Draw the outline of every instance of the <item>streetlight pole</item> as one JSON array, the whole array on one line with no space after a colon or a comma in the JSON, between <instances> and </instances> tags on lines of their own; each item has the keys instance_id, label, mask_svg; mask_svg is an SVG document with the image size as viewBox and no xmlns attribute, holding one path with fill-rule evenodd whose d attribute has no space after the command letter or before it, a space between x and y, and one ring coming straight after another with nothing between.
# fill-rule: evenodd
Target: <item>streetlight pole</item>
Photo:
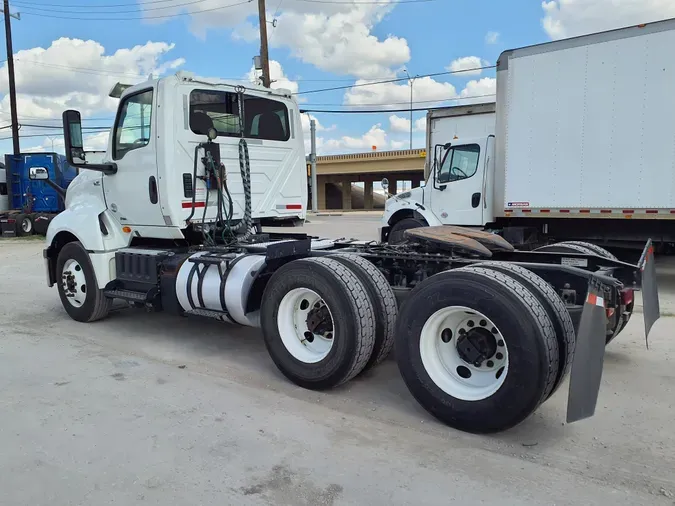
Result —
<instances>
[{"instance_id":1,"label":"streetlight pole","mask_svg":"<svg viewBox=\"0 0 675 506\"><path fill-rule=\"evenodd\" d=\"M410 142L409 147L412 151L413 135L413 88L414 80L419 76L411 77L406 68L404 71L408 78L410 86Z\"/></svg>"},{"instance_id":2,"label":"streetlight pole","mask_svg":"<svg viewBox=\"0 0 675 506\"><path fill-rule=\"evenodd\" d=\"M15 80L11 28L10 16L20 20L20 14L10 14L9 0L3 0L3 4L2 11L4 15L4 20L6 40L7 59L9 83L10 113L11 117L11 122L13 145L13 155L20 155L19 134L19 126L17 116Z\"/></svg>"}]
</instances>

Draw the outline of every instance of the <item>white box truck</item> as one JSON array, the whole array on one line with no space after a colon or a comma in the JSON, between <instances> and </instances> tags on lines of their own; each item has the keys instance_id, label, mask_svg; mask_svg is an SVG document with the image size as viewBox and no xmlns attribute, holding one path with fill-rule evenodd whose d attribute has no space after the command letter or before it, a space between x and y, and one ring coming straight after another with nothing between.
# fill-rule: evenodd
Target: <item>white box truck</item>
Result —
<instances>
[{"instance_id":1,"label":"white box truck","mask_svg":"<svg viewBox=\"0 0 675 506\"><path fill-rule=\"evenodd\" d=\"M383 219L382 239L394 243L402 241L406 229L428 225L457 225L479 227L502 234L510 242L532 249L558 241L584 242L630 248L651 237L657 247L666 248L675 242L675 71L675 19L505 51L497 63L497 102L429 111L427 121L427 174L425 186L388 199Z\"/></svg>"}]
</instances>

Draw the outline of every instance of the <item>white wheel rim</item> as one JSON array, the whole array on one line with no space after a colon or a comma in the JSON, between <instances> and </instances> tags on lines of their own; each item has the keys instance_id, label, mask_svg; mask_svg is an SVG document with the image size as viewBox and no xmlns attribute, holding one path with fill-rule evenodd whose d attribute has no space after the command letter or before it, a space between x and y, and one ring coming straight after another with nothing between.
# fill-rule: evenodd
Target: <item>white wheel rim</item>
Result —
<instances>
[{"instance_id":1,"label":"white wheel rim","mask_svg":"<svg viewBox=\"0 0 675 506\"><path fill-rule=\"evenodd\" d=\"M23 219L21 225L23 232L27 233L31 231L32 229L32 225L29 219Z\"/></svg>"},{"instance_id":2,"label":"white wheel rim","mask_svg":"<svg viewBox=\"0 0 675 506\"><path fill-rule=\"evenodd\" d=\"M317 363L324 359L332 349L335 332L335 323L329 308L317 293L307 288L297 288L288 292L282 299L279 305L277 320L278 329L282 342L289 353L298 360L305 363ZM308 318L317 315L315 313L323 308L327 309L330 320L329 328L319 328L319 332L311 332L308 323Z\"/></svg>"},{"instance_id":3,"label":"white wheel rim","mask_svg":"<svg viewBox=\"0 0 675 506\"><path fill-rule=\"evenodd\" d=\"M75 259L70 259L65 262L62 272L61 281L63 289L69 303L75 307L81 307L84 303L86 299L87 288L85 275L81 265Z\"/></svg>"},{"instance_id":4,"label":"white wheel rim","mask_svg":"<svg viewBox=\"0 0 675 506\"><path fill-rule=\"evenodd\" d=\"M493 322L483 314L470 308L459 306L450 306L435 312L424 324L420 338L420 351L422 363L427 373L436 386L452 397L465 401L480 401L493 395L503 384L508 372L508 350L502 334ZM460 346L468 346L475 349L472 343L487 344L485 355L490 355L478 366L465 360L466 354L461 355L457 345L461 342Z\"/></svg>"}]
</instances>

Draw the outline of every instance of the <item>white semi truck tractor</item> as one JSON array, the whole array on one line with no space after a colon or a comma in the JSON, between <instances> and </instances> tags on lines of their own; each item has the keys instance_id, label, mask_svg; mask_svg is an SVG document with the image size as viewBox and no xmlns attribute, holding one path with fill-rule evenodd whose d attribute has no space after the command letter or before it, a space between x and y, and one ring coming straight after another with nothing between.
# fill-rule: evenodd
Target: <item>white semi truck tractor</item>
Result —
<instances>
[{"instance_id":1,"label":"white semi truck tractor","mask_svg":"<svg viewBox=\"0 0 675 506\"><path fill-rule=\"evenodd\" d=\"M624 315L635 290L642 289L646 332L659 317L652 248L647 241L642 261L634 265L590 253L520 252L499 236L461 228L431 227L419 230L405 246L395 247L370 241L310 237L303 233L265 234L264 224L304 220L307 185L303 139L298 105L290 93L181 73L131 86L115 86L111 95L121 98L105 155L90 164L83 149L80 113L70 110L63 112L66 152L70 162L82 169L65 194L66 209L49 224L44 255L48 285L55 286L66 312L77 322L104 320L116 298L134 307L261 328L266 347L274 363L289 380L306 389L330 389L383 362L394 346L399 369L412 395L438 420L462 430L483 433L503 430L521 422L556 391L571 369L567 420L576 422L593 414L598 396L607 328L619 332L611 315ZM33 180L46 180L45 170L30 173Z\"/></svg>"},{"instance_id":2,"label":"white semi truck tractor","mask_svg":"<svg viewBox=\"0 0 675 506\"><path fill-rule=\"evenodd\" d=\"M607 252L597 247L613 249L623 258L636 260L646 239L651 238L657 251L668 251L675 242L675 96L672 92L675 70L671 48L675 47L675 19L506 51L497 60L497 101L431 110L427 116L427 168L424 186L394 196L387 201L382 223L382 239L393 244L403 241L405 230L419 226L456 225L494 232L522 249Z\"/></svg>"}]
</instances>

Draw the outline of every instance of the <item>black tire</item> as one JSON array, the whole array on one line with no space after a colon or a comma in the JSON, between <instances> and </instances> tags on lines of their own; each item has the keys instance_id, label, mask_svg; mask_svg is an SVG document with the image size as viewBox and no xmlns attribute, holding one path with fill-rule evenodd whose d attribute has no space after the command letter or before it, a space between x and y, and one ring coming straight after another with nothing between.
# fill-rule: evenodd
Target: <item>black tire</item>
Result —
<instances>
[{"instance_id":1,"label":"black tire","mask_svg":"<svg viewBox=\"0 0 675 506\"><path fill-rule=\"evenodd\" d=\"M15 217L16 235L19 237L24 237L33 235L34 231L33 217L29 214L16 214Z\"/></svg>"},{"instance_id":2,"label":"black tire","mask_svg":"<svg viewBox=\"0 0 675 506\"><path fill-rule=\"evenodd\" d=\"M43 213L35 213L33 223L34 225L35 233L42 236L46 235L50 221L51 223L52 215Z\"/></svg>"},{"instance_id":3,"label":"black tire","mask_svg":"<svg viewBox=\"0 0 675 506\"><path fill-rule=\"evenodd\" d=\"M374 309L375 315L375 340L372 354L363 371L368 370L384 361L390 353L394 345L395 330L398 308L395 295L387 279L373 263L358 255L346 253L340 253L327 257L339 261L349 268L359 279L365 287Z\"/></svg>"},{"instance_id":4,"label":"black tire","mask_svg":"<svg viewBox=\"0 0 675 506\"><path fill-rule=\"evenodd\" d=\"M557 244L564 245L574 245L582 247L592 251L596 254L600 256L614 260L619 260L616 256L607 250L601 247L591 243L580 241L566 241Z\"/></svg>"},{"instance_id":5,"label":"black tire","mask_svg":"<svg viewBox=\"0 0 675 506\"><path fill-rule=\"evenodd\" d=\"M397 360L400 371L409 390L419 403L434 416L448 425L463 431L478 433L498 432L513 427L525 419L548 397L554 386L558 373L558 345L553 325L546 311L535 295L525 286L510 276L492 269L473 267L442 272L426 279L415 287L400 309L396 335ZM432 380L422 361L420 347L422 329L427 320L438 311L451 306L468 307L488 317L500 331L508 351L508 365L503 383L492 395L481 400L463 400L444 391ZM448 344L453 344L453 336Z\"/></svg>"},{"instance_id":6,"label":"black tire","mask_svg":"<svg viewBox=\"0 0 675 506\"><path fill-rule=\"evenodd\" d=\"M564 302L551 285L535 273L521 266L505 262L489 262L474 263L471 267L485 267L502 272L512 277L524 285L534 294L545 309L554 327L557 336L559 355L559 370L554 387L549 397L558 389L571 369L576 343L576 334L573 322Z\"/></svg>"},{"instance_id":7,"label":"black tire","mask_svg":"<svg viewBox=\"0 0 675 506\"><path fill-rule=\"evenodd\" d=\"M404 232L409 229L427 226L428 225L424 222L415 218L404 218L393 225L390 230L388 237L388 244L400 244L406 241L404 237Z\"/></svg>"},{"instance_id":8,"label":"black tire","mask_svg":"<svg viewBox=\"0 0 675 506\"><path fill-rule=\"evenodd\" d=\"M81 322L91 322L105 318L110 310L112 304L112 300L106 297L98 287L93 267L86 251L79 242L70 242L63 247L59 253L56 264L56 273L58 292L65 310L73 320ZM94 287L85 291L85 299L83 303L79 308L70 303L67 296L62 278L63 269L66 262L71 259L74 260L80 265L85 277L86 287Z\"/></svg>"},{"instance_id":9,"label":"black tire","mask_svg":"<svg viewBox=\"0 0 675 506\"><path fill-rule=\"evenodd\" d=\"M544 246L535 249L535 251L551 252L564 253L574 253L590 255L597 255L597 252L585 246L580 245L573 242L564 242L560 243L557 243Z\"/></svg>"},{"instance_id":10,"label":"black tire","mask_svg":"<svg viewBox=\"0 0 675 506\"><path fill-rule=\"evenodd\" d=\"M294 383L304 388L316 390L328 389L347 382L363 370L372 354L375 341L375 313L366 289L355 273L343 264L333 259L323 257L302 259L290 262L277 270L269 280L264 291L261 308L261 325L266 347L271 358L282 373ZM312 290L324 300L330 311L334 323L333 344L327 356L315 363L304 362L294 357L286 347L280 334L278 320L280 305L285 295L295 288L306 288Z\"/></svg>"}]
</instances>

